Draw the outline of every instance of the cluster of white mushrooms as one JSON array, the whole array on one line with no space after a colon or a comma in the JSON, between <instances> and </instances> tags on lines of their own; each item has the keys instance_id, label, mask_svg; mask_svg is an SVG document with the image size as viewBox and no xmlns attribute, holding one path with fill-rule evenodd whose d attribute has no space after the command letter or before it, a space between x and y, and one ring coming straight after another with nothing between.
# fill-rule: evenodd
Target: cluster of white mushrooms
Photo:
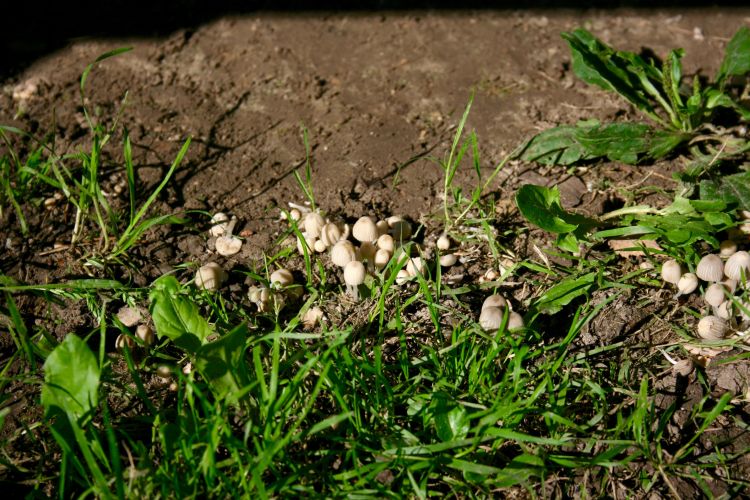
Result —
<instances>
[{"instance_id":1,"label":"cluster of white mushrooms","mask_svg":"<svg viewBox=\"0 0 750 500\"><path fill-rule=\"evenodd\" d=\"M699 322L696 330L699 337L709 340L725 339L733 329L746 326L750 320L750 301L740 300L734 294L747 288L747 283L750 276L750 255L747 251L737 250L737 244L730 239L721 243L719 254L706 254L699 262L694 272L685 272L679 262L670 259L662 265L661 274L663 280L676 286L678 296L690 294L697 290L701 281L705 282L703 293L703 300L709 312Z\"/></svg>"},{"instance_id":2,"label":"cluster of white mushrooms","mask_svg":"<svg viewBox=\"0 0 750 500\"><path fill-rule=\"evenodd\" d=\"M148 323L146 314L138 308L128 306L124 306L117 312L117 318L125 327L130 328L137 325L135 335L146 348L155 342L155 336L154 331ZM119 351L127 347L132 350L136 346L133 338L127 335L119 334L115 341L115 346Z\"/></svg>"},{"instance_id":3,"label":"cluster of white mushrooms","mask_svg":"<svg viewBox=\"0 0 750 500\"><path fill-rule=\"evenodd\" d=\"M479 320L480 326L487 332L496 331L502 326L502 322L505 314L505 310L508 309L508 317L506 326L507 330L513 330L524 326L523 318L519 313L512 311L506 299L501 294L494 294L487 297L483 303Z\"/></svg>"}]
</instances>

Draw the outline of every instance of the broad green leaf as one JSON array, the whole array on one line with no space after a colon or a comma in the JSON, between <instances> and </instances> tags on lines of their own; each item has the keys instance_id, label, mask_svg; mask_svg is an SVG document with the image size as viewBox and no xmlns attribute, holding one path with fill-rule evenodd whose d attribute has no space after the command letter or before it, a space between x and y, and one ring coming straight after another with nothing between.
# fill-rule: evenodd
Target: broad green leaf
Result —
<instances>
[{"instance_id":1,"label":"broad green leaf","mask_svg":"<svg viewBox=\"0 0 750 500\"><path fill-rule=\"evenodd\" d=\"M650 140L647 153L649 157L656 160L662 158L670 153L679 146L692 138L692 134L669 130L654 130L650 136Z\"/></svg>"},{"instance_id":2,"label":"broad green leaf","mask_svg":"<svg viewBox=\"0 0 750 500\"><path fill-rule=\"evenodd\" d=\"M542 313L549 314L554 314L558 312L565 306L578 297L587 294L596 282L597 273L593 272L579 277L569 277L564 279L546 291L531 307Z\"/></svg>"},{"instance_id":3,"label":"broad green leaf","mask_svg":"<svg viewBox=\"0 0 750 500\"><path fill-rule=\"evenodd\" d=\"M580 161L592 159L585 149L576 139L576 126L562 126L552 128L542 132L534 137L528 142L521 155L521 159L530 162L534 161L547 165L570 165Z\"/></svg>"},{"instance_id":4,"label":"broad green leaf","mask_svg":"<svg viewBox=\"0 0 750 500\"><path fill-rule=\"evenodd\" d=\"M181 295L179 282L173 276L169 275L158 278L153 284L150 296L152 317L156 328L156 332L159 337L166 337L170 339L177 345L190 353L194 353L206 342L206 338L212 333L212 329L206 320L200 316L197 306L188 297Z\"/></svg>"},{"instance_id":5,"label":"broad green leaf","mask_svg":"<svg viewBox=\"0 0 750 500\"><path fill-rule=\"evenodd\" d=\"M465 409L450 398L447 394L437 393L433 398L431 413L434 421L437 435L442 441L447 442L457 439L462 439L466 437L470 429L470 424L468 415Z\"/></svg>"},{"instance_id":6,"label":"broad green leaf","mask_svg":"<svg viewBox=\"0 0 750 500\"><path fill-rule=\"evenodd\" d=\"M614 123L597 127L584 129L578 128L575 135L576 140L584 149L589 157L606 157L612 161L621 161L628 164L634 164L638 162L640 156L648 152L650 148L650 137L652 130L648 125L639 123Z\"/></svg>"},{"instance_id":7,"label":"broad green leaf","mask_svg":"<svg viewBox=\"0 0 750 500\"><path fill-rule=\"evenodd\" d=\"M742 210L750 210L750 171L736 174L704 180L700 184L700 199L706 201L721 201L727 204Z\"/></svg>"},{"instance_id":8,"label":"broad green leaf","mask_svg":"<svg viewBox=\"0 0 750 500\"><path fill-rule=\"evenodd\" d=\"M584 29L577 29L572 32L560 34L570 46L572 57L572 66L575 74L585 82L596 85L607 91L616 92L636 107L652 116L656 116L653 106L644 94L638 72L642 73L646 79L656 73L658 80L658 72L635 54L626 52L618 52L602 42Z\"/></svg>"},{"instance_id":9,"label":"broad green leaf","mask_svg":"<svg viewBox=\"0 0 750 500\"><path fill-rule=\"evenodd\" d=\"M89 417L90 413L98 404L98 391L100 376L100 369L94 355L84 341L74 334L68 334L64 340L50 353L44 364L44 376L45 382L42 388L41 401L47 415L61 410L70 419L77 422L83 417Z\"/></svg>"},{"instance_id":10,"label":"broad green leaf","mask_svg":"<svg viewBox=\"0 0 750 500\"><path fill-rule=\"evenodd\" d=\"M744 75L750 71L750 28L743 25L735 34L727 46L722 64L717 73L715 80L723 87L725 80L728 76L740 76Z\"/></svg>"},{"instance_id":11,"label":"broad green leaf","mask_svg":"<svg viewBox=\"0 0 750 500\"><path fill-rule=\"evenodd\" d=\"M195 355L195 361L196 367L201 374L208 382L214 391L215 395L220 398L227 397L236 401L244 387L250 384L250 380L244 356L245 344L248 333L247 328L244 324L237 327L227 334L215 341L205 344L199 348Z\"/></svg>"},{"instance_id":12,"label":"broad green leaf","mask_svg":"<svg viewBox=\"0 0 750 500\"><path fill-rule=\"evenodd\" d=\"M565 211L561 206L559 191L557 187L550 188L528 184L521 187L516 194L516 203L523 216L530 222L547 231L559 234L572 232L578 228L578 223L565 221L574 219L573 215Z\"/></svg>"}]
</instances>

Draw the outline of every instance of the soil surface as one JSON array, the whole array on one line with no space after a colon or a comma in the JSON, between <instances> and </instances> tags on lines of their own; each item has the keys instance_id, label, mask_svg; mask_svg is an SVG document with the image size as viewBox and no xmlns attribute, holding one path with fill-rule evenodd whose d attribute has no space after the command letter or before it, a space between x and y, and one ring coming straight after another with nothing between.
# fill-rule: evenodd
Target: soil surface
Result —
<instances>
[{"instance_id":1,"label":"soil surface","mask_svg":"<svg viewBox=\"0 0 750 500\"><path fill-rule=\"evenodd\" d=\"M590 118L605 120L633 118L637 115L622 102L579 81L571 71L569 52L559 33L583 26L616 48L662 55L675 46L685 48L685 73L711 75L717 69L724 46L739 26L750 23L750 8L682 10L411 12L365 14L259 14L224 17L194 29L177 29L165 38L77 39L0 82L0 122L40 135L53 130L58 151L78 152L90 142L79 94L80 72L101 53L128 45L134 50L99 63L86 82L86 106L110 124L127 94L119 122L130 131L140 193L150 193L158 184L187 137L193 138L187 156L153 210L160 213L188 210L225 211L239 217L238 231L247 239L240 253L225 260L228 265L260 259L285 228L279 221L279 208L288 208L288 202L304 203L304 196L292 173L305 165L304 127L310 140L315 201L328 213L350 219L367 213L380 217L398 213L416 222L442 208L443 173L434 158L445 157L460 117L474 94L467 130L476 130L484 176L529 136L552 126ZM529 182L560 186L564 207L599 214L643 182L673 187L670 173L681 166L680 158L639 168L611 162L580 169L545 168L511 161L491 188L507 201L521 184ZM73 253L53 252L56 244L69 242L74 212L24 206L32 231L28 238L19 237L14 210L4 210L0 228L2 273L26 282L41 283L84 274ZM141 270L128 277L144 285L182 262L216 260L206 249L206 237L159 229L136 250ZM660 308L643 310L636 297L622 297L609 317L590 324L579 340L581 350L612 339L622 340L648 322L647 316ZM22 313L33 317L57 319L52 331L57 337L92 325L84 307L50 309L20 298ZM112 189L124 179L119 134L102 167L104 189ZM710 376L718 389L740 391L747 375L745 364L740 378L727 378L719 368ZM469 166L457 175L457 183L471 189L477 182ZM127 190L111 197L113 205L127 206ZM666 398L673 402L674 377L664 382Z\"/></svg>"}]
</instances>

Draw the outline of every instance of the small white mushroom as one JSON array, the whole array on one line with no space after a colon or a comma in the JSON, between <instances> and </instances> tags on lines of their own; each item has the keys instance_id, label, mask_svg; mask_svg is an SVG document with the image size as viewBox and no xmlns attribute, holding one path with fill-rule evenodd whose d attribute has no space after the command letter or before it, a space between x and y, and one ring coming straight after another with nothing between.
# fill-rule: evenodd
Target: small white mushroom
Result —
<instances>
[{"instance_id":1,"label":"small white mushroom","mask_svg":"<svg viewBox=\"0 0 750 500\"><path fill-rule=\"evenodd\" d=\"M359 300L359 293L358 286L365 282L364 281L366 274L364 265L360 262L352 259L344 268L344 280L346 284L347 293L356 301Z\"/></svg>"},{"instance_id":2,"label":"small white mushroom","mask_svg":"<svg viewBox=\"0 0 750 500\"><path fill-rule=\"evenodd\" d=\"M737 250L737 242L733 240L729 239L730 240L724 240L720 243L719 252L720 257L727 258L734 254Z\"/></svg>"},{"instance_id":3,"label":"small white mushroom","mask_svg":"<svg viewBox=\"0 0 750 500\"><path fill-rule=\"evenodd\" d=\"M451 244L450 240L448 236L444 234L442 234L437 240L437 248L443 251L447 250L450 248Z\"/></svg>"},{"instance_id":4,"label":"small white mushroom","mask_svg":"<svg viewBox=\"0 0 750 500\"><path fill-rule=\"evenodd\" d=\"M331 247L341 239L341 229L335 223L329 222L322 227L320 235L320 239L326 247Z\"/></svg>"},{"instance_id":5,"label":"small white mushroom","mask_svg":"<svg viewBox=\"0 0 750 500\"><path fill-rule=\"evenodd\" d=\"M696 290L699 284L697 276L693 273L684 273L680 278L677 284L678 291L675 298L681 295L686 295L691 293Z\"/></svg>"},{"instance_id":6,"label":"small white mushroom","mask_svg":"<svg viewBox=\"0 0 750 500\"><path fill-rule=\"evenodd\" d=\"M280 288L284 288L294 284L294 279L293 274L289 270L284 268L280 268L272 273L269 280L272 287Z\"/></svg>"},{"instance_id":7,"label":"small white mushroom","mask_svg":"<svg viewBox=\"0 0 750 500\"><path fill-rule=\"evenodd\" d=\"M408 272L409 276L414 277L418 275L423 275L425 272L427 267L425 261L420 257L415 257L410 259L407 263L406 270Z\"/></svg>"},{"instance_id":8,"label":"small white mushroom","mask_svg":"<svg viewBox=\"0 0 750 500\"><path fill-rule=\"evenodd\" d=\"M479 321L480 326L486 331L496 331L501 326L503 318L503 311L500 307L489 306L484 308L483 308L480 314Z\"/></svg>"},{"instance_id":9,"label":"small white mushroom","mask_svg":"<svg viewBox=\"0 0 750 500\"><path fill-rule=\"evenodd\" d=\"M309 212L304 219L304 224L305 232L311 237L316 239L320 237L321 229L325 225L325 221L323 217L317 212Z\"/></svg>"},{"instance_id":10,"label":"small white mushroom","mask_svg":"<svg viewBox=\"0 0 750 500\"><path fill-rule=\"evenodd\" d=\"M352 228L352 235L358 242L368 242L372 243L378 239L379 235L375 222L369 216L363 216L357 220Z\"/></svg>"},{"instance_id":11,"label":"small white mushroom","mask_svg":"<svg viewBox=\"0 0 750 500\"><path fill-rule=\"evenodd\" d=\"M697 325L697 332L700 337L709 340L716 340L724 338L725 335L728 330L728 325L726 321L716 316L710 315L702 318Z\"/></svg>"},{"instance_id":12,"label":"small white mushroom","mask_svg":"<svg viewBox=\"0 0 750 500\"><path fill-rule=\"evenodd\" d=\"M400 269L402 270L399 270L396 276L395 282L397 285L401 285L407 282L411 277L408 272L404 269Z\"/></svg>"},{"instance_id":13,"label":"small white mushroom","mask_svg":"<svg viewBox=\"0 0 750 500\"><path fill-rule=\"evenodd\" d=\"M674 259L670 259L663 263L661 271L661 275L664 282L677 285L682 274L682 268L680 264Z\"/></svg>"},{"instance_id":14,"label":"small white mushroom","mask_svg":"<svg viewBox=\"0 0 750 500\"><path fill-rule=\"evenodd\" d=\"M313 249L318 253L322 253L326 251L328 247L325 242L321 239L319 239L315 241L313 245Z\"/></svg>"},{"instance_id":15,"label":"small white mushroom","mask_svg":"<svg viewBox=\"0 0 750 500\"><path fill-rule=\"evenodd\" d=\"M390 261L391 255L387 250L382 249L378 249L375 254L373 260L373 264L378 270L382 270L388 263Z\"/></svg>"},{"instance_id":16,"label":"small white mushroom","mask_svg":"<svg viewBox=\"0 0 750 500\"><path fill-rule=\"evenodd\" d=\"M257 306L259 312L268 312L270 309L270 305L271 291L267 287L261 286L252 286L248 291L248 296L249 300Z\"/></svg>"},{"instance_id":17,"label":"small white mushroom","mask_svg":"<svg viewBox=\"0 0 750 500\"><path fill-rule=\"evenodd\" d=\"M220 265L214 262L210 262L198 268L194 281L195 285L199 288L211 291L218 290L222 283L227 279L227 275Z\"/></svg>"},{"instance_id":18,"label":"small white mushroom","mask_svg":"<svg viewBox=\"0 0 750 500\"><path fill-rule=\"evenodd\" d=\"M141 311L137 308L126 306L124 306L118 310L117 317L124 326L129 327L134 326L144 319L142 317Z\"/></svg>"},{"instance_id":19,"label":"small white mushroom","mask_svg":"<svg viewBox=\"0 0 750 500\"><path fill-rule=\"evenodd\" d=\"M747 280L750 276L750 254L745 251L738 251L728 258L724 267L724 272L728 278L738 281L742 281L743 277Z\"/></svg>"},{"instance_id":20,"label":"small white mushroom","mask_svg":"<svg viewBox=\"0 0 750 500\"><path fill-rule=\"evenodd\" d=\"M717 307L726 300L725 286L720 283L713 283L708 286L704 292L704 301L709 305L713 307Z\"/></svg>"},{"instance_id":21,"label":"small white mushroom","mask_svg":"<svg viewBox=\"0 0 750 500\"><path fill-rule=\"evenodd\" d=\"M392 236L388 234L381 234L377 240L377 248L388 251L392 254L395 248L394 241Z\"/></svg>"},{"instance_id":22,"label":"small white mushroom","mask_svg":"<svg viewBox=\"0 0 750 500\"><path fill-rule=\"evenodd\" d=\"M724 276L724 264L720 257L715 254L708 254L700 260L696 269L696 274L701 280L709 282L717 282L722 280Z\"/></svg>"},{"instance_id":23,"label":"small white mushroom","mask_svg":"<svg viewBox=\"0 0 750 500\"><path fill-rule=\"evenodd\" d=\"M442 255L439 260L439 264L443 267L450 267L456 264L457 260L457 258L455 254L449 253L448 254Z\"/></svg>"},{"instance_id":24,"label":"small white mushroom","mask_svg":"<svg viewBox=\"0 0 750 500\"><path fill-rule=\"evenodd\" d=\"M496 307L502 309L507 308L507 301L502 295L498 294L494 294L487 297L484 301L481 309L483 310L488 307Z\"/></svg>"},{"instance_id":25,"label":"small white mushroom","mask_svg":"<svg viewBox=\"0 0 750 500\"><path fill-rule=\"evenodd\" d=\"M115 341L115 348L119 351L123 351L126 347L131 350L135 347L135 343L133 339L129 336L124 334L119 334Z\"/></svg>"},{"instance_id":26,"label":"small white mushroom","mask_svg":"<svg viewBox=\"0 0 750 500\"><path fill-rule=\"evenodd\" d=\"M509 330L513 330L524 327L524 321L522 316L518 313L514 311L510 311L508 319L507 328Z\"/></svg>"},{"instance_id":27,"label":"small white mushroom","mask_svg":"<svg viewBox=\"0 0 750 500\"><path fill-rule=\"evenodd\" d=\"M313 330L320 321L324 318L324 313L319 307L315 306L311 308L303 315L302 322L303 325L306 330Z\"/></svg>"},{"instance_id":28,"label":"small white mushroom","mask_svg":"<svg viewBox=\"0 0 750 500\"><path fill-rule=\"evenodd\" d=\"M717 306L712 307L713 316L714 315L724 320L729 321L733 316L733 306L731 301L725 301Z\"/></svg>"},{"instance_id":29,"label":"small white mushroom","mask_svg":"<svg viewBox=\"0 0 750 500\"><path fill-rule=\"evenodd\" d=\"M339 267L344 267L351 261L356 260L356 250L354 246L350 241L342 240L335 244L331 250L331 260L333 264Z\"/></svg>"},{"instance_id":30,"label":"small white mushroom","mask_svg":"<svg viewBox=\"0 0 750 500\"><path fill-rule=\"evenodd\" d=\"M380 220L376 222L376 227L378 231L379 236L383 236L383 235L387 234L390 228L386 220Z\"/></svg>"},{"instance_id":31,"label":"small white mushroom","mask_svg":"<svg viewBox=\"0 0 750 500\"><path fill-rule=\"evenodd\" d=\"M228 256L236 254L240 251L242 244L242 240L232 234L237 221L237 217L232 217L227 226L224 235L220 236L216 239L215 245L217 253L223 256Z\"/></svg>"},{"instance_id":32,"label":"small white mushroom","mask_svg":"<svg viewBox=\"0 0 750 500\"><path fill-rule=\"evenodd\" d=\"M302 238L297 238L297 249L300 255L304 255L306 249L308 254L313 253L315 244L317 241L317 239L310 236L305 232L301 233Z\"/></svg>"},{"instance_id":33,"label":"small white mushroom","mask_svg":"<svg viewBox=\"0 0 750 500\"><path fill-rule=\"evenodd\" d=\"M145 324L140 324L136 329L136 336L145 346L149 346L153 344L155 340L154 330L149 326Z\"/></svg>"},{"instance_id":34,"label":"small white mushroom","mask_svg":"<svg viewBox=\"0 0 750 500\"><path fill-rule=\"evenodd\" d=\"M209 230L209 234L214 237L219 237L225 235L230 221L230 219L228 215L222 212L218 212L212 216L211 221L211 226Z\"/></svg>"}]
</instances>

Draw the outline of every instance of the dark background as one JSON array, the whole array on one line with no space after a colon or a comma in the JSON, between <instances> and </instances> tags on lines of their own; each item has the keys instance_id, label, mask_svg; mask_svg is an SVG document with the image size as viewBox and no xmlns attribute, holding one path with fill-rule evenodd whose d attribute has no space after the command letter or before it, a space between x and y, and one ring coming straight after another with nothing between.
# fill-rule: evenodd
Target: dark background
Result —
<instances>
[{"instance_id":1,"label":"dark background","mask_svg":"<svg viewBox=\"0 0 750 500\"><path fill-rule=\"evenodd\" d=\"M578 1L572 0L539 0L490 2L473 0L461 1L397 1L393 0L359 1L322 1L316 2L296 0L276 1L210 0L111 0L85 1L81 2L10 0L3 3L0 12L0 79L16 74L37 59L66 46L72 39L94 37L154 37L165 36L178 29L192 29L222 16L266 12L273 12L304 15L310 13L322 14L338 11L356 12L414 10L514 9L562 9L664 8L679 9L702 7L722 8L747 5L746 1L726 1L703 2L691 0Z\"/></svg>"}]
</instances>

